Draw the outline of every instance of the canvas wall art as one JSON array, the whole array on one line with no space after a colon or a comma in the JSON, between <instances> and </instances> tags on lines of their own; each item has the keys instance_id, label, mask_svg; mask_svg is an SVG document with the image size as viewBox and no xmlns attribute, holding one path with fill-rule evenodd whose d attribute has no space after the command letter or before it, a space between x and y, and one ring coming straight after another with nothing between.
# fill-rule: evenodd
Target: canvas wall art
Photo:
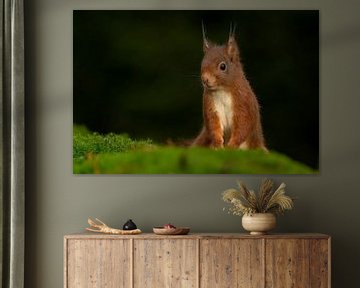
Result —
<instances>
[{"instance_id":1,"label":"canvas wall art","mask_svg":"<svg viewBox=\"0 0 360 288\"><path fill-rule=\"evenodd\" d=\"M95 11L75 10L73 14L73 174L314 174L319 173L319 12L314 10L298 11L246 11Z\"/></svg>"}]
</instances>

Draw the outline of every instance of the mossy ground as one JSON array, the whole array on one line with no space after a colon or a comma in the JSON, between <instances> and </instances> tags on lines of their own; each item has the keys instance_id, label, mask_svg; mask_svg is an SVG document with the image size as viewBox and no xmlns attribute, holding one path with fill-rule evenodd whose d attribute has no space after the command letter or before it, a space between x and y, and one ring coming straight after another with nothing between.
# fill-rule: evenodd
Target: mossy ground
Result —
<instances>
[{"instance_id":1,"label":"mossy ground","mask_svg":"<svg viewBox=\"0 0 360 288\"><path fill-rule=\"evenodd\" d=\"M165 146L153 144L150 139L144 140L134 140L125 134L113 134L101 135L97 133L93 133L80 126L74 126L73 141L73 172L76 174L312 174L318 172L301 163L295 161L282 154L275 152L266 153L254 150L249 151L225 149L217 150L205 148L192 148Z\"/></svg>"}]
</instances>

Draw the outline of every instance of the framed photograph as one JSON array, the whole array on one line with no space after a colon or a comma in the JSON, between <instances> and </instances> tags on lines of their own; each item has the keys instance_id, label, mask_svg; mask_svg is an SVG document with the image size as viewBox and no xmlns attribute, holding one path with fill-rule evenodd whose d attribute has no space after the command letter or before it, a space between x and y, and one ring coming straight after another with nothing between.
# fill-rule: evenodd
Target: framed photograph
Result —
<instances>
[{"instance_id":1,"label":"framed photograph","mask_svg":"<svg viewBox=\"0 0 360 288\"><path fill-rule=\"evenodd\" d=\"M73 10L73 174L315 174L319 172L319 12L315 10L232 10L142 11L120 10Z\"/></svg>"}]
</instances>

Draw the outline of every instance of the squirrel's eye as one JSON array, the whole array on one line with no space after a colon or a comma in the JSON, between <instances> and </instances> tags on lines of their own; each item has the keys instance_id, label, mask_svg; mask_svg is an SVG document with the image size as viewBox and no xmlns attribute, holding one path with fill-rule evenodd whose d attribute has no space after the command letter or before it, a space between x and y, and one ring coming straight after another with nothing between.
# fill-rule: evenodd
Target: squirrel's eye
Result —
<instances>
[{"instance_id":1,"label":"squirrel's eye","mask_svg":"<svg viewBox=\"0 0 360 288\"><path fill-rule=\"evenodd\" d=\"M225 62L221 62L219 65L219 69L222 71L225 71L227 67L227 66Z\"/></svg>"}]
</instances>

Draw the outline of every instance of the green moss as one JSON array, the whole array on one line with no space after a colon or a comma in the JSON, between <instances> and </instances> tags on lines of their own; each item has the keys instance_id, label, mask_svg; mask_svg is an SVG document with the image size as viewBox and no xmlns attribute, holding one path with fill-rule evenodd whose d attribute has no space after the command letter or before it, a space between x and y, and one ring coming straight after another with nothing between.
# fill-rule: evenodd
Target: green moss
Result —
<instances>
[{"instance_id":1,"label":"green moss","mask_svg":"<svg viewBox=\"0 0 360 288\"><path fill-rule=\"evenodd\" d=\"M217 150L202 148L193 148L162 146L154 145L151 140L141 140L137 141L130 138L125 134L118 135L114 134L101 135L97 133L92 133L88 131L84 127L74 126L73 153L73 169L75 174L312 174L318 172L303 164L295 161L282 154L275 152L266 153L254 150L248 151L223 149Z\"/></svg>"},{"instance_id":2,"label":"green moss","mask_svg":"<svg viewBox=\"0 0 360 288\"><path fill-rule=\"evenodd\" d=\"M128 135L124 134L115 134L111 133L106 135L102 135L98 133L88 131L85 126L79 126L75 125L73 132L73 160L83 160L87 157L91 159L92 155L106 153L112 153L123 152L131 150L139 149L152 148L151 140L147 140L137 141L130 139Z\"/></svg>"}]
</instances>

